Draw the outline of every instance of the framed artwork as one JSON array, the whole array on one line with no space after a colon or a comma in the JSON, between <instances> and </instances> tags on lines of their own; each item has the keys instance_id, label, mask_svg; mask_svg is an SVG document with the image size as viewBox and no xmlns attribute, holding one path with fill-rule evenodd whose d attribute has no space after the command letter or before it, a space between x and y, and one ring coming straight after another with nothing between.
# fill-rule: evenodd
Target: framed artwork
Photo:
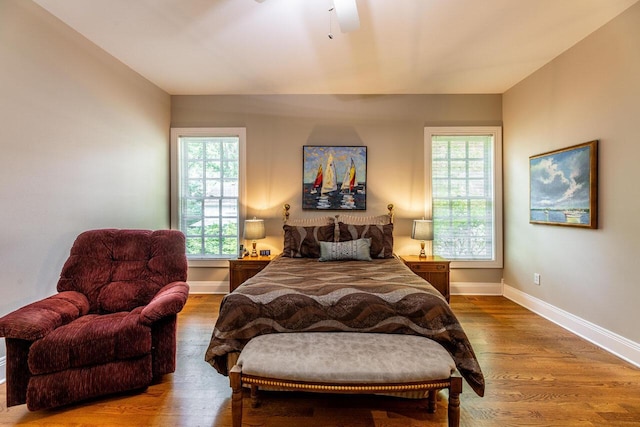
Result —
<instances>
[{"instance_id":1,"label":"framed artwork","mask_svg":"<svg viewBox=\"0 0 640 427\"><path fill-rule=\"evenodd\" d=\"M303 174L302 209L323 210L366 210L367 152L367 146L303 146Z\"/></svg>"},{"instance_id":2,"label":"framed artwork","mask_svg":"<svg viewBox=\"0 0 640 427\"><path fill-rule=\"evenodd\" d=\"M529 157L530 177L530 223L569 226L597 229L597 140Z\"/></svg>"}]
</instances>

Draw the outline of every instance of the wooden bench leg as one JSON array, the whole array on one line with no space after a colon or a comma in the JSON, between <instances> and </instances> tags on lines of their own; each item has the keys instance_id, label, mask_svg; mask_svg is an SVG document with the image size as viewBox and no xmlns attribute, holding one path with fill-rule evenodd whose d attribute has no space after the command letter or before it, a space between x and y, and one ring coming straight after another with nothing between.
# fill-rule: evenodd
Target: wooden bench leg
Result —
<instances>
[{"instance_id":1,"label":"wooden bench leg","mask_svg":"<svg viewBox=\"0 0 640 427\"><path fill-rule=\"evenodd\" d=\"M427 412L430 413L435 413L436 409L437 401L437 394L438 390L429 390L428 395L428 399Z\"/></svg>"},{"instance_id":2,"label":"wooden bench leg","mask_svg":"<svg viewBox=\"0 0 640 427\"><path fill-rule=\"evenodd\" d=\"M242 423L243 397L241 374L240 367L234 366L229 373L230 383L232 390L232 427L241 427Z\"/></svg>"},{"instance_id":3,"label":"wooden bench leg","mask_svg":"<svg viewBox=\"0 0 640 427\"><path fill-rule=\"evenodd\" d=\"M258 386L256 385L251 385L251 406L252 408L256 408L260 406L260 401L258 393Z\"/></svg>"},{"instance_id":4,"label":"wooden bench leg","mask_svg":"<svg viewBox=\"0 0 640 427\"><path fill-rule=\"evenodd\" d=\"M459 396L462 391L462 378L458 377L451 377L451 384L449 390L448 413L448 427L459 427L460 421L460 398Z\"/></svg>"}]
</instances>

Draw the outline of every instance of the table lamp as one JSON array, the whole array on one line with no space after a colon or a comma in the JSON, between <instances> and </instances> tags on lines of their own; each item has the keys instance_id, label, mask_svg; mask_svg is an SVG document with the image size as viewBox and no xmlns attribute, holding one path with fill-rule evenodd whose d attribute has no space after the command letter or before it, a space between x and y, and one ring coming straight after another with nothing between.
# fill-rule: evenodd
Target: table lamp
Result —
<instances>
[{"instance_id":1,"label":"table lamp","mask_svg":"<svg viewBox=\"0 0 640 427\"><path fill-rule=\"evenodd\" d=\"M432 220L414 220L412 230L411 237L416 240L421 240L421 250L419 256L421 258L426 258L425 247L425 241L432 241L434 236L433 231L433 224Z\"/></svg>"},{"instance_id":2,"label":"table lamp","mask_svg":"<svg viewBox=\"0 0 640 427\"><path fill-rule=\"evenodd\" d=\"M244 227L244 238L252 241L252 250L250 256L253 257L257 257L258 255L256 249L256 240L265 238L266 236L264 222L262 219L258 219L254 218L249 220L245 220Z\"/></svg>"}]
</instances>

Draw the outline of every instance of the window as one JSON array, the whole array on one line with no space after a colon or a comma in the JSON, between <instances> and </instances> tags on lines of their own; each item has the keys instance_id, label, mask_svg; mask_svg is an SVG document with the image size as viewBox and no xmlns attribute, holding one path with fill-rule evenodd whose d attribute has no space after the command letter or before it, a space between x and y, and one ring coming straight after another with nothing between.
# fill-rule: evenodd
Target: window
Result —
<instances>
[{"instance_id":1,"label":"window","mask_svg":"<svg viewBox=\"0 0 640 427\"><path fill-rule=\"evenodd\" d=\"M244 194L244 157L246 133L244 128L173 128L171 132L172 148L172 227L181 230L186 236L187 256L192 266L199 261L208 261L202 265L216 265L215 260L225 260L237 256L240 239L240 226L244 213L241 208Z\"/></svg>"},{"instance_id":2,"label":"window","mask_svg":"<svg viewBox=\"0 0 640 427\"><path fill-rule=\"evenodd\" d=\"M501 127L457 127L453 128L427 127L425 131L425 164L428 168L425 186L427 194L426 200L431 200L431 211L434 227L433 253L452 260L455 268L502 268L502 236Z\"/></svg>"}]
</instances>

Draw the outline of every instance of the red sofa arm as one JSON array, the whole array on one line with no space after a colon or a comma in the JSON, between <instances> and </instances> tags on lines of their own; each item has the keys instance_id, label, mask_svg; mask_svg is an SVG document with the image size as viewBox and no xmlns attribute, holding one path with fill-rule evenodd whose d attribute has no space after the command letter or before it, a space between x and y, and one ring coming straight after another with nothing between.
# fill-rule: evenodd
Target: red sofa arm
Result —
<instances>
[{"instance_id":1,"label":"red sofa arm","mask_svg":"<svg viewBox=\"0 0 640 427\"><path fill-rule=\"evenodd\" d=\"M89 309L89 302L84 294L74 291L65 291L25 306L6 315L0 319L0 337L13 338L34 341L43 337L58 327L68 323L88 313Z\"/></svg>"},{"instance_id":2,"label":"red sofa arm","mask_svg":"<svg viewBox=\"0 0 640 427\"><path fill-rule=\"evenodd\" d=\"M183 282L172 282L161 289L143 309L140 314L140 322L144 324L149 325L162 318L167 316L174 315L181 311L187 300L189 292L189 287L187 283Z\"/></svg>"}]
</instances>

